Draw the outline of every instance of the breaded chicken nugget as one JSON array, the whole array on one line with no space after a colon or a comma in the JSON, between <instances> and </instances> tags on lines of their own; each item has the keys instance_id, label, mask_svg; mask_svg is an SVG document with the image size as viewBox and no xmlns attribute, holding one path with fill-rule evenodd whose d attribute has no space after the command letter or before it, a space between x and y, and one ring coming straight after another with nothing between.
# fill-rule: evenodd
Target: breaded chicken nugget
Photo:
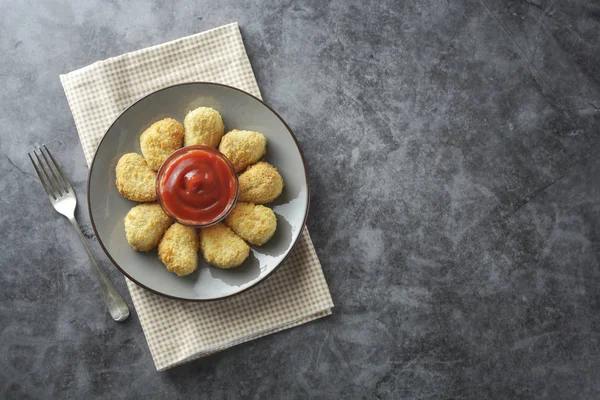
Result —
<instances>
[{"instance_id":1,"label":"breaded chicken nugget","mask_svg":"<svg viewBox=\"0 0 600 400\"><path fill-rule=\"evenodd\" d=\"M126 198L133 201L144 202L155 201L157 197L155 186L156 174L147 164L144 158L140 155L136 153L127 153L120 158L116 167L116 185L121 195Z\"/></svg>"},{"instance_id":2,"label":"breaded chicken nugget","mask_svg":"<svg viewBox=\"0 0 600 400\"><path fill-rule=\"evenodd\" d=\"M217 224L200 230L199 235L200 250L203 256L208 263L218 268L227 269L236 267L241 265L249 255L250 249L248 245L228 227L222 223Z\"/></svg>"},{"instance_id":3,"label":"breaded chicken nugget","mask_svg":"<svg viewBox=\"0 0 600 400\"><path fill-rule=\"evenodd\" d=\"M214 109L206 107L199 107L189 112L184 119L185 135L184 146L199 145L204 145L216 148L224 133L224 125L220 113Z\"/></svg>"},{"instance_id":4,"label":"breaded chicken nugget","mask_svg":"<svg viewBox=\"0 0 600 400\"><path fill-rule=\"evenodd\" d=\"M276 168L270 164L265 162L259 162L249 167L244 173L239 176L239 201L262 204L271 202L277 198L282 192L284 184L281 176Z\"/></svg>"},{"instance_id":5,"label":"breaded chicken nugget","mask_svg":"<svg viewBox=\"0 0 600 400\"><path fill-rule=\"evenodd\" d=\"M176 150L182 147L182 143L184 135L184 128L179 122L171 118L168 118L158 121L153 124L141 134L140 139L141 151L150 168L157 171L166 158Z\"/></svg>"},{"instance_id":6,"label":"breaded chicken nugget","mask_svg":"<svg viewBox=\"0 0 600 400\"><path fill-rule=\"evenodd\" d=\"M223 137L219 146L219 150L229 159L234 166L237 172L243 171L247 167L257 162L266 152L266 137L262 134L254 131L232 130Z\"/></svg>"},{"instance_id":7,"label":"breaded chicken nugget","mask_svg":"<svg viewBox=\"0 0 600 400\"><path fill-rule=\"evenodd\" d=\"M234 207L226 219L226 224L243 239L252 244L260 246L264 244L271 239L277 228L277 220L275 214L271 209L261 205L255 205L251 203L238 202Z\"/></svg>"},{"instance_id":8,"label":"breaded chicken nugget","mask_svg":"<svg viewBox=\"0 0 600 400\"><path fill-rule=\"evenodd\" d=\"M170 272L174 272L179 276L184 276L190 274L196 270L198 265L198 241L196 229L182 225L178 223L173 223L167 230L164 236L158 246L158 255L160 260Z\"/></svg>"},{"instance_id":9,"label":"breaded chicken nugget","mask_svg":"<svg viewBox=\"0 0 600 400\"><path fill-rule=\"evenodd\" d=\"M165 214L161 207L158 203L148 203L135 206L129 211L124 219L125 230L127 241L134 250L148 252L155 248L158 244L168 228L174 222L169 216Z\"/></svg>"}]
</instances>

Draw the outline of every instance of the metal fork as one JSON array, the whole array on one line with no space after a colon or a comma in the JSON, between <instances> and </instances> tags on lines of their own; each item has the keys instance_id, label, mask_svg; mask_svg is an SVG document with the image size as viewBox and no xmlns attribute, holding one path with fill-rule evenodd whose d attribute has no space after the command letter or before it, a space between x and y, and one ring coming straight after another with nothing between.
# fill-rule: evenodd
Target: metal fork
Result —
<instances>
[{"instance_id":1,"label":"metal fork","mask_svg":"<svg viewBox=\"0 0 600 400\"><path fill-rule=\"evenodd\" d=\"M92 270L97 279L112 318L116 321L123 321L129 317L129 308L101 267L92 250L85 238L74 215L77 203L76 197L73 189L70 183L64 174L61 168L45 145L41 146L28 153L30 159L41 182L50 199L55 210L67 218L71 223L75 229L92 263Z\"/></svg>"}]
</instances>

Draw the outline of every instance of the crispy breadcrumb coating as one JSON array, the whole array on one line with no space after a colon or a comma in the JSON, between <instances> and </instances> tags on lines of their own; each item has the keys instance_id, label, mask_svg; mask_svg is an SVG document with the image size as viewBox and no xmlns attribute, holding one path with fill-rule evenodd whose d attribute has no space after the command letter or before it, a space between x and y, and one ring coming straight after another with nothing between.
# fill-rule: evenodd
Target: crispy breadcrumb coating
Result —
<instances>
[{"instance_id":1,"label":"crispy breadcrumb coating","mask_svg":"<svg viewBox=\"0 0 600 400\"><path fill-rule=\"evenodd\" d=\"M181 123L171 118L167 118L162 120L158 121L153 124L141 134L140 139L141 150L144 157L150 168L157 171L168 156L178 149L182 147L182 143L184 135L184 129Z\"/></svg>"},{"instance_id":2,"label":"crispy breadcrumb coating","mask_svg":"<svg viewBox=\"0 0 600 400\"><path fill-rule=\"evenodd\" d=\"M209 264L218 268L227 269L239 266L244 262L249 255L250 249L246 243L228 227L221 222L209 227L200 229L199 238L200 250L204 258Z\"/></svg>"},{"instance_id":3,"label":"crispy breadcrumb coating","mask_svg":"<svg viewBox=\"0 0 600 400\"><path fill-rule=\"evenodd\" d=\"M257 162L266 152L266 145L267 141L264 135L258 132L241 130L232 130L223 137L219 146L219 150L229 159L234 166L237 172L243 171L247 167Z\"/></svg>"},{"instance_id":4,"label":"crispy breadcrumb coating","mask_svg":"<svg viewBox=\"0 0 600 400\"><path fill-rule=\"evenodd\" d=\"M255 205L251 203L238 202L226 218L226 224L243 239L252 244L260 246L269 241L275 232L277 227L277 220L275 214L271 209L261 205Z\"/></svg>"},{"instance_id":5,"label":"crispy breadcrumb coating","mask_svg":"<svg viewBox=\"0 0 600 400\"><path fill-rule=\"evenodd\" d=\"M156 174L147 164L144 158L140 155L136 153L127 153L120 158L116 167L116 185L118 190L122 196L132 201L145 202L155 201L157 197L155 186Z\"/></svg>"},{"instance_id":6,"label":"crispy breadcrumb coating","mask_svg":"<svg viewBox=\"0 0 600 400\"><path fill-rule=\"evenodd\" d=\"M271 202L277 198L282 192L284 184L283 179L276 168L270 164L265 162L259 162L249 167L244 173L239 176L239 201L259 204L263 204Z\"/></svg>"},{"instance_id":7,"label":"crispy breadcrumb coating","mask_svg":"<svg viewBox=\"0 0 600 400\"><path fill-rule=\"evenodd\" d=\"M198 266L198 241L196 229L182 225L178 223L173 223L167 230L159 244L158 249L158 255L160 260L167 268L170 272L174 272L179 276L184 276L190 274L196 270Z\"/></svg>"},{"instance_id":8,"label":"crispy breadcrumb coating","mask_svg":"<svg viewBox=\"0 0 600 400\"><path fill-rule=\"evenodd\" d=\"M158 244L168 228L174 222L169 216L165 214L161 207L158 203L147 203L135 206L129 211L124 219L125 230L127 241L134 250L148 252L155 248Z\"/></svg>"},{"instance_id":9,"label":"crispy breadcrumb coating","mask_svg":"<svg viewBox=\"0 0 600 400\"><path fill-rule=\"evenodd\" d=\"M214 109L206 107L199 107L189 112L186 116L184 120L185 133L184 138L184 146L199 145L203 145L216 148L224 133L224 125L220 113Z\"/></svg>"}]
</instances>

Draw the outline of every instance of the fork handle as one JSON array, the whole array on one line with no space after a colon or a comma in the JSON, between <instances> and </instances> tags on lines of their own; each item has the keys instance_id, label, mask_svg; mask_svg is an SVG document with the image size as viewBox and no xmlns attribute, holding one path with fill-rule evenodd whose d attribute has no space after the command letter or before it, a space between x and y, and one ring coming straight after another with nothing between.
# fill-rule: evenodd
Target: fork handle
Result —
<instances>
[{"instance_id":1,"label":"fork handle","mask_svg":"<svg viewBox=\"0 0 600 400\"><path fill-rule=\"evenodd\" d=\"M100 265L93 252L91 247L82 232L77 221L73 218L69 218L69 220L75 229L87 253L92 264L92 270L98 281L101 290L112 318L116 321L125 321L129 316L129 308L108 277Z\"/></svg>"}]
</instances>

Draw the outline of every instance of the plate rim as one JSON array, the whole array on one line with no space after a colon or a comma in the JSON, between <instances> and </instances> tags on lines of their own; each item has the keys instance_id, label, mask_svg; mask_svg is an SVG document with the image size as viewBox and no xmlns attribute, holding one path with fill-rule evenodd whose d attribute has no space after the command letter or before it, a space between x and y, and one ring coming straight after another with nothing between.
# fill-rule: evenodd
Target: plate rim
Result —
<instances>
[{"instance_id":1,"label":"plate rim","mask_svg":"<svg viewBox=\"0 0 600 400\"><path fill-rule=\"evenodd\" d=\"M310 184L308 171L303 151L297 138L290 127L278 113L261 99L241 89L228 85L220 83L200 81L189 81L164 87L143 96L125 108L106 130L95 149L93 158L89 168L87 180L86 195L89 216L93 231L103 251L115 267L126 277L139 286L157 295L175 300L198 303L207 302L211 302L228 298L238 295L258 286L261 283L266 281L285 261L298 242L306 225L310 204ZM260 103L272 112L283 124L291 135L300 154L306 180L307 200L304 215L299 234L278 264L269 272L251 285L235 293L208 299L194 299L179 297L160 292L140 283L123 269L113 258L107 249L99 236L91 210L90 191L91 176L99 149L109 132L117 121L131 108L138 103L146 98L164 90L179 86L194 85L198 84L218 86L234 90L252 98Z\"/></svg>"}]
</instances>

